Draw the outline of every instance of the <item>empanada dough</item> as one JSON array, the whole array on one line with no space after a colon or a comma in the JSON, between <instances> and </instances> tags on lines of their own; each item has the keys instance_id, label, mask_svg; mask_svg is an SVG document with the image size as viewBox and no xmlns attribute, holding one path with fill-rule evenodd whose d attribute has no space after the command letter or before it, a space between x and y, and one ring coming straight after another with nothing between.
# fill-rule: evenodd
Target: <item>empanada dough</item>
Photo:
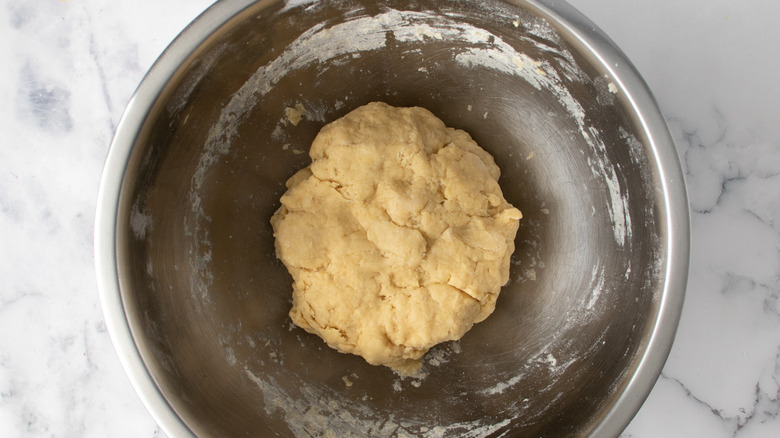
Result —
<instances>
[{"instance_id":1,"label":"empanada dough","mask_svg":"<svg viewBox=\"0 0 780 438\"><path fill-rule=\"evenodd\" d=\"M293 277L293 306L289 315L296 325L321 337L332 348L364 357L371 364L388 366L407 375L421 368L420 359L433 345L458 338L493 312L500 288L508 281L510 260L521 212L506 201L497 182L500 172L491 155L477 145L466 132L450 128L428 111L421 108L398 108L374 101L323 127L310 148L312 164L287 180L287 191L281 198L282 205L270 220L275 232L277 254Z\"/></svg>"}]
</instances>

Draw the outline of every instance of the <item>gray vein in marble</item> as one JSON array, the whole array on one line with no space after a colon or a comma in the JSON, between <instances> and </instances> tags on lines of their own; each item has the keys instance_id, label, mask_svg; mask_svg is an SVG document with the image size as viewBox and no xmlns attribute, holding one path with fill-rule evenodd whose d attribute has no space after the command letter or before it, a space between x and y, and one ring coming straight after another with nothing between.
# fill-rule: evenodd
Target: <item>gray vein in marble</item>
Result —
<instances>
[{"instance_id":1,"label":"gray vein in marble","mask_svg":"<svg viewBox=\"0 0 780 438\"><path fill-rule=\"evenodd\" d=\"M33 14L33 7L28 3L23 3L19 4L13 4L9 5L9 11L11 14L9 21L11 25L14 29L19 29L25 24L30 21Z\"/></svg>"},{"instance_id":2,"label":"gray vein in marble","mask_svg":"<svg viewBox=\"0 0 780 438\"><path fill-rule=\"evenodd\" d=\"M97 46L95 36L95 32L92 30L93 26L93 20L88 8L84 6L84 11L89 31L89 54L96 68L103 100L110 115L115 114L115 110L108 87L106 72L101 59L97 52ZM109 118L110 132L115 132L116 128L116 124L112 118Z\"/></svg>"},{"instance_id":3,"label":"gray vein in marble","mask_svg":"<svg viewBox=\"0 0 780 438\"><path fill-rule=\"evenodd\" d=\"M753 292L758 292L760 298L763 298L763 304L762 308L766 315L777 319L777 323L780 324L780 309L778 301L780 297L780 278L777 277L773 279L772 283L760 282L753 278L743 275L739 275L729 272L720 274L722 285L720 293L725 295L734 294L745 294Z\"/></svg>"},{"instance_id":4,"label":"gray vein in marble","mask_svg":"<svg viewBox=\"0 0 780 438\"><path fill-rule=\"evenodd\" d=\"M20 73L20 86L18 91L17 102L21 114L29 115L40 129L54 131L70 131L73 127L73 122L70 115L70 101L71 95L70 91L44 79L40 78L36 71L40 70L32 65L28 59Z\"/></svg>"},{"instance_id":5,"label":"gray vein in marble","mask_svg":"<svg viewBox=\"0 0 780 438\"><path fill-rule=\"evenodd\" d=\"M709 127L715 126L716 130L701 136L697 128L684 126L681 118L669 118L670 124L678 130L677 141L682 153L682 158L691 197L691 208L694 213L708 214L721 205L723 201L735 188L745 183L752 178L780 186L780 171L777 165L776 149L779 145L772 145L771 140L754 138L748 133L732 133L723 113L719 108L713 107L710 112L711 116ZM775 221L751 210L758 217L767 224L774 226ZM768 163L760 162L761 157L768 158Z\"/></svg>"},{"instance_id":6,"label":"gray vein in marble","mask_svg":"<svg viewBox=\"0 0 780 438\"><path fill-rule=\"evenodd\" d=\"M775 385L774 392L769 394L759 383L755 383L753 401L751 406L739 409L739 414L731 416L724 414L723 410L716 407L694 394L682 381L665 373L661 374L660 378L672 382L684 393L687 398L708 411L733 430L731 437L736 438L754 422L762 423L769 419L776 419L780 414L780 347L778 347L775 362L774 373L771 378Z\"/></svg>"},{"instance_id":7,"label":"gray vein in marble","mask_svg":"<svg viewBox=\"0 0 780 438\"><path fill-rule=\"evenodd\" d=\"M663 379L668 380L674 383L684 392L686 397L691 400L695 402L699 405L705 408L721 420L728 421L722 414L721 411L715 408L705 401L698 397L693 394L691 390L686 387L686 385L676 378L668 376L665 372L661 372L660 378Z\"/></svg>"}]
</instances>

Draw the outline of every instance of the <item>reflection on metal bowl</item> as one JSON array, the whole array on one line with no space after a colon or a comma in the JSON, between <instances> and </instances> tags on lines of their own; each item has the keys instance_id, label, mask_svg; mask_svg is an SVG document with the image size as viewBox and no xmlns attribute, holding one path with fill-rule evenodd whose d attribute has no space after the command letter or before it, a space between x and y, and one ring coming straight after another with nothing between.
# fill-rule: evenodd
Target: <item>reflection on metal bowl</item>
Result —
<instances>
[{"instance_id":1,"label":"reflection on metal bowl","mask_svg":"<svg viewBox=\"0 0 780 438\"><path fill-rule=\"evenodd\" d=\"M111 146L101 186L96 228L96 254L105 318L125 368L141 398L163 429L172 436L550 436L616 436L632 418L655 382L671 346L683 298L688 262L688 214L684 185L675 149L662 117L645 84L619 50L581 14L561 1L332 1L304 2L225 0L212 6L177 38L148 73L128 107ZM371 100L427 108L452 127L464 129L495 158L502 171L500 182L507 200L523 212L509 284L502 290L495 313L459 340L437 346L425 357L425 378L402 378L385 367L372 367L358 357L338 353L288 321L292 280L275 255L269 218L278 206L286 178L308 163L307 148L322 125ZM302 111L298 124L287 116Z\"/></svg>"}]
</instances>

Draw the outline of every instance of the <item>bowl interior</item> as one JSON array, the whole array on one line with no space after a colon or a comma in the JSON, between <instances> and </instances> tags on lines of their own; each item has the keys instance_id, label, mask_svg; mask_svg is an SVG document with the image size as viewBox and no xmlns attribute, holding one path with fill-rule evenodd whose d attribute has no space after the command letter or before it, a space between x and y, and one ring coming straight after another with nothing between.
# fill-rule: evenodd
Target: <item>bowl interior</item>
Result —
<instances>
[{"instance_id":1,"label":"bowl interior","mask_svg":"<svg viewBox=\"0 0 780 438\"><path fill-rule=\"evenodd\" d=\"M265 1L243 8L202 41L169 79L140 126L122 183L116 236L121 295L131 332L145 365L168 404L195 434L205 436L330 436L410 435L433 436L556 436L589 434L619 398L636 370L655 325L663 292L668 256L666 209L655 156L639 119L606 70L541 9L526 3L391 1L379 6L372 2L319 2L286 8L283 2ZM308 147L321 126L371 100L427 108L452 127L464 129L495 158L502 171L500 182L506 198L523 212L508 285L502 290L495 313L457 341L436 346L425 358L425 377L402 378L386 368L369 366L360 358L332 351L318 338L292 326L287 314L291 304L291 278L275 256L270 217L278 207L286 179L309 162ZM294 125L285 115L285 108L304 108L303 120Z\"/></svg>"}]
</instances>

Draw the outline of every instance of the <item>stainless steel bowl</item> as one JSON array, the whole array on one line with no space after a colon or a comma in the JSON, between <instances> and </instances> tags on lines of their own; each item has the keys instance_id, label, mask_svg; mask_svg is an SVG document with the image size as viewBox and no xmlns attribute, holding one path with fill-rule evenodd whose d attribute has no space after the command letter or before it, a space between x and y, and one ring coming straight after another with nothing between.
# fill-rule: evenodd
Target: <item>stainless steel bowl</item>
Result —
<instances>
[{"instance_id":1,"label":"stainless steel bowl","mask_svg":"<svg viewBox=\"0 0 780 438\"><path fill-rule=\"evenodd\" d=\"M112 143L101 184L96 227L96 258L106 322L123 364L140 397L166 433L175 436L615 436L627 425L653 386L671 346L683 299L689 252L688 210L683 180L674 144L649 90L624 55L592 23L563 1L319 1L273 1L223 0L212 6L175 40L148 73L127 108ZM360 105L377 100L400 106L423 105L453 127L465 129L495 157L503 172L500 183L508 200L523 211L509 283L501 293L495 313L457 341L438 346L425 357L426 378L406 378L327 348L321 340L290 325L291 278L275 257L270 222L287 178L310 161L304 152L321 126ZM300 105L306 110L297 126L285 117L285 110Z\"/></svg>"}]
</instances>

